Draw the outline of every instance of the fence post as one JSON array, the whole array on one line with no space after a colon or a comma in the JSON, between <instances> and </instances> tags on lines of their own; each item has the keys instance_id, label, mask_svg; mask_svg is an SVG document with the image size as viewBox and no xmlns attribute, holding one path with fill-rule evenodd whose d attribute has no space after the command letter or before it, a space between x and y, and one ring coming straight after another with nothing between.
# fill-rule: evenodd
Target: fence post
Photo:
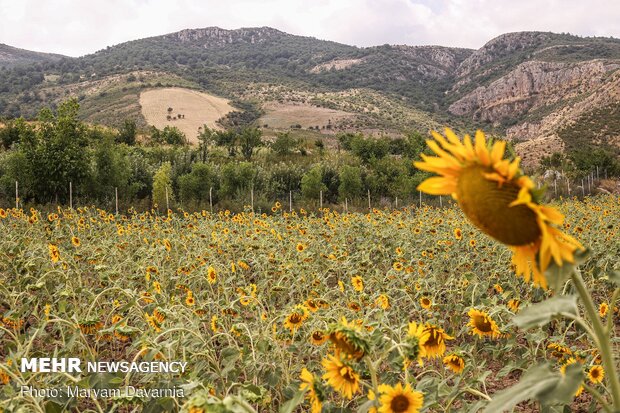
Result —
<instances>
[{"instance_id":1,"label":"fence post","mask_svg":"<svg viewBox=\"0 0 620 413\"><path fill-rule=\"evenodd\" d=\"M70 209L73 209L72 204L72 183L70 180L69 185L69 190L70 200L69 198L70 204Z\"/></svg>"},{"instance_id":2,"label":"fence post","mask_svg":"<svg viewBox=\"0 0 620 413\"><path fill-rule=\"evenodd\" d=\"M213 213L213 209L212 194L212 187L210 187L209 192L210 209L211 213Z\"/></svg>"},{"instance_id":3,"label":"fence post","mask_svg":"<svg viewBox=\"0 0 620 413\"><path fill-rule=\"evenodd\" d=\"M585 188L584 179L582 179L582 196L585 197Z\"/></svg>"},{"instance_id":4,"label":"fence post","mask_svg":"<svg viewBox=\"0 0 620 413\"><path fill-rule=\"evenodd\" d=\"M398 207L398 197L395 197L395 208L397 211Z\"/></svg>"},{"instance_id":5,"label":"fence post","mask_svg":"<svg viewBox=\"0 0 620 413\"><path fill-rule=\"evenodd\" d=\"M166 211L167 213L170 208L169 207L169 199L167 185L165 188L165 193L166 201L167 211Z\"/></svg>"},{"instance_id":6,"label":"fence post","mask_svg":"<svg viewBox=\"0 0 620 413\"><path fill-rule=\"evenodd\" d=\"M368 199L368 203L369 213L372 210L371 205L371 203L370 190L367 191Z\"/></svg>"},{"instance_id":7,"label":"fence post","mask_svg":"<svg viewBox=\"0 0 620 413\"><path fill-rule=\"evenodd\" d=\"M442 200L442 196L440 194L439 198L440 204L440 208L444 207L443 206Z\"/></svg>"},{"instance_id":8,"label":"fence post","mask_svg":"<svg viewBox=\"0 0 620 413\"><path fill-rule=\"evenodd\" d=\"M289 212L292 212L292 192L293 191L289 190Z\"/></svg>"},{"instance_id":9,"label":"fence post","mask_svg":"<svg viewBox=\"0 0 620 413\"><path fill-rule=\"evenodd\" d=\"M19 209L19 197L18 186L18 182L16 179L15 184L15 194L16 210Z\"/></svg>"},{"instance_id":10,"label":"fence post","mask_svg":"<svg viewBox=\"0 0 620 413\"><path fill-rule=\"evenodd\" d=\"M119 188L115 187L115 203L116 215L118 215L118 189Z\"/></svg>"},{"instance_id":11,"label":"fence post","mask_svg":"<svg viewBox=\"0 0 620 413\"><path fill-rule=\"evenodd\" d=\"M324 191L320 190L320 207L321 211L323 207L323 192Z\"/></svg>"},{"instance_id":12,"label":"fence post","mask_svg":"<svg viewBox=\"0 0 620 413\"><path fill-rule=\"evenodd\" d=\"M557 198L557 177L554 177L554 189L555 195Z\"/></svg>"},{"instance_id":13,"label":"fence post","mask_svg":"<svg viewBox=\"0 0 620 413\"><path fill-rule=\"evenodd\" d=\"M421 209L422 205L422 195L420 190L419 192L419 206Z\"/></svg>"},{"instance_id":14,"label":"fence post","mask_svg":"<svg viewBox=\"0 0 620 413\"><path fill-rule=\"evenodd\" d=\"M348 200L349 199L345 198L345 213L348 213Z\"/></svg>"},{"instance_id":15,"label":"fence post","mask_svg":"<svg viewBox=\"0 0 620 413\"><path fill-rule=\"evenodd\" d=\"M253 212L254 210L254 197L253 184L251 187L251 208Z\"/></svg>"}]
</instances>

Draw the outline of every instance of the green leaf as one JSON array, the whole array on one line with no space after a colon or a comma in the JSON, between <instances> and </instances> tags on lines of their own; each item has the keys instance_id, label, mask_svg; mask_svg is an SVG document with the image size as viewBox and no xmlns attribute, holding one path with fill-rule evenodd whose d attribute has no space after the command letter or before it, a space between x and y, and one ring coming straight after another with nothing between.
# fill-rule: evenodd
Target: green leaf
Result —
<instances>
[{"instance_id":1,"label":"green leaf","mask_svg":"<svg viewBox=\"0 0 620 413\"><path fill-rule=\"evenodd\" d=\"M566 313L578 315L577 296L569 295L571 296L558 296L551 298L539 303L534 304L524 309L512 319L514 324L523 329L529 329L535 327L540 327L550 322L555 317L562 313Z\"/></svg>"},{"instance_id":2,"label":"green leaf","mask_svg":"<svg viewBox=\"0 0 620 413\"><path fill-rule=\"evenodd\" d=\"M518 383L494 395L493 399L485 408L484 413L496 413L510 410L519 403L527 400L536 399L545 405L562 403L569 403L573 398L581 382L582 375L581 370L581 365L576 363L567 367L565 376L557 371L552 370L549 364L545 363L531 368L526 372Z\"/></svg>"},{"instance_id":3,"label":"green leaf","mask_svg":"<svg viewBox=\"0 0 620 413\"><path fill-rule=\"evenodd\" d=\"M564 284L574 271L575 267L585 262L591 254L589 248L582 251L580 250L575 251L574 256L574 262L573 264L565 262L562 266L559 266L552 260L545 273L548 282L549 288L555 291L561 291Z\"/></svg>"},{"instance_id":4,"label":"green leaf","mask_svg":"<svg viewBox=\"0 0 620 413\"><path fill-rule=\"evenodd\" d=\"M284 403L280 409L280 413L292 413L299 404L301 404L304 398L305 392L299 390L294 394L293 398Z\"/></svg>"},{"instance_id":5,"label":"green leaf","mask_svg":"<svg viewBox=\"0 0 620 413\"><path fill-rule=\"evenodd\" d=\"M609 281L610 281L613 283L618 287L620 287L620 270L616 270L614 271L610 271L612 272L607 275Z\"/></svg>"},{"instance_id":6,"label":"green leaf","mask_svg":"<svg viewBox=\"0 0 620 413\"><path fill-rule=\"evenodd\" d=\"M583 376L582 365L579 363L572 363L566 367L564 374L559 374L559 379L555 387L549 391L541 393L537 395L538 400L544 405L567 404L573 400L574 396L583 380Z\"/></svg>"}]
</instances>

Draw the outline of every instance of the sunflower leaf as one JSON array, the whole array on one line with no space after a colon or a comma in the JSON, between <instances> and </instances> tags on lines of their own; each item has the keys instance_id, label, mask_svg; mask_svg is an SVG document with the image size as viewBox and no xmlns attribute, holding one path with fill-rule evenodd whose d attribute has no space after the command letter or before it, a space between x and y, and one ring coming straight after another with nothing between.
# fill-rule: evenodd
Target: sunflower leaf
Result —
<instances>
[{"instance_id":1,"label":"sunflower leaf","mask_svg":"<svg viewBox=\"0 0 620 413\"><path fill-rule=\"evenodd\" d=\"M531 368L525 372L520 381L516 384L495 394L492 400L486 407L483 413L493 413L509 411L519 403L526 400L535 399L539 400L544 405L570 402L580 383L580 375L581 369L580 365L567 367L565 376L553 370L549 364L545 363Z\"/></svg>"},{"instance_id":2,"label":"sunflower leaf","mask_svg":"<svg viewBox=\"0 0 620 413\"><path fill-rule=\"evenodd\" d=\"M616 270L617 271L611 271L608 275L608 280L615 284L618 287L620 287L620 271Z\"/></svg>"},{"instance_id":3,"label":"sunflower leaf","mask_svg":"<svg viewBox=\"0 0 620 413\"><path fill-rule=\"evenodd\" d=\"M284 403L280 409L280 413L292 413L299 404L301 404L304 399L305 393L305 391L301 391L299 390L294 394L293 398Z\"/></svg>"},{"instance_id":4,"label":"sunflower leaf","mask_svg":"<svg viewBox=\"0 0 620 413\"><path fill-rule=\"evenodd\" d=\"M583 250L578 250L574 252L574 263L565 262L559 267L552 259L545 273L549 286L553 291L560 291L566 281L571 275L575 269L575 267L585 262L589 257L591 251L588 249Z\"/></svg>"},{"instance_id":5,"label":"sunflower leaf","mask_svg":"<svg viewBox=\"0 0 620 413\"><path fill-rule=\"evenodd\" d=\"M514 324L523 329L528 329L545 325L550 322L553 318L565 313L578 315L577 300L577 296L572 295L568 296L557 296L541 302L532 305L524 309L512 319Z\"/></svg>"}]
</instances>

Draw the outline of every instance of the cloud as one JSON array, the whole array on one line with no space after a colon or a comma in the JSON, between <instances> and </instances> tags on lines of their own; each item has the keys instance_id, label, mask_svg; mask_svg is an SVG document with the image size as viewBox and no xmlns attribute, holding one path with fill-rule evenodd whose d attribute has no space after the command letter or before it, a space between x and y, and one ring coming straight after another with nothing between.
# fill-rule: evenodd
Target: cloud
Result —
<instances>
[{"instance_id":1,"label":"cloud","mask_svg":"<svg viewBox=\"0 0 620 413\"><path fill-rule=\"evenodd\" d=\"M537 0L421 0L264 0L260 2L252 0L114 0L85 2L77 0L0 0L3 21L0 27L0 42L32 50L60 53L75 56L86 54L121 42L163 34L183 29L216 26L230 29L253 26L271 26L290 33L361 46L370 46L388 43L417 45L430 44L478 48L497 35L508 32L530 30L565 32L587 36L609 36L620 37L620 2L613 0L574 0L541 2Z\"/></svg>"}]
</instances>

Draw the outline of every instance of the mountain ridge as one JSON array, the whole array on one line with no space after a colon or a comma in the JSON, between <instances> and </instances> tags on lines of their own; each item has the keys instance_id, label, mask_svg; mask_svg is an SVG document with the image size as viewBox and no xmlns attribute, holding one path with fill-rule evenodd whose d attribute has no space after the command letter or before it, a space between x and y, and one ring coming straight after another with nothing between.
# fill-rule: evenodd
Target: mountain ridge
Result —
<instances>
[{"instance_id":1,"label":"mountain ridge","mask_svg":"<svg viewBox=\"0 0 620 413\"><path fill-rule=\"evenodd\" d=\"M518 141L546 138L565 140L559 132L590 111L607 107L617 101L617 81L615 75L620 67L620 39L578 36L538 31L505 33L490 40L478 50L441 46L382 45L367 47L357 47L312 37L294 35L269 27L252 27L228 30L212 26L207 28L189 29L122 43L78 58L59 56L41 58L34 66L18 65L13 58L11 65L2 69L0 81L0 114L7 116L34 116L38 107L58 101L63 97L62 88L70 86L72 91L79 90L81 83L147 71L157 73L156 77L185 79L203 90L237 101L244 107L254 105L257 114L264 108L285 104L291 99L302 99L298 103L327 107L355 114L357 120L353 122L350 117L342 130L383 130L387 133L413 129L423 130L431 125L450 124L457 129L468 130L479 127ZM139 88L156 87L158 83L143 82L130 91L139 94ZM408 110L419 114L412 117L405 115ZM593 107L583 106L583 101L592 102ZM94 97L91 106L96 108L97 102ZM262 91L253 95L246 90Z\"/></svg>"}]
</instances>

